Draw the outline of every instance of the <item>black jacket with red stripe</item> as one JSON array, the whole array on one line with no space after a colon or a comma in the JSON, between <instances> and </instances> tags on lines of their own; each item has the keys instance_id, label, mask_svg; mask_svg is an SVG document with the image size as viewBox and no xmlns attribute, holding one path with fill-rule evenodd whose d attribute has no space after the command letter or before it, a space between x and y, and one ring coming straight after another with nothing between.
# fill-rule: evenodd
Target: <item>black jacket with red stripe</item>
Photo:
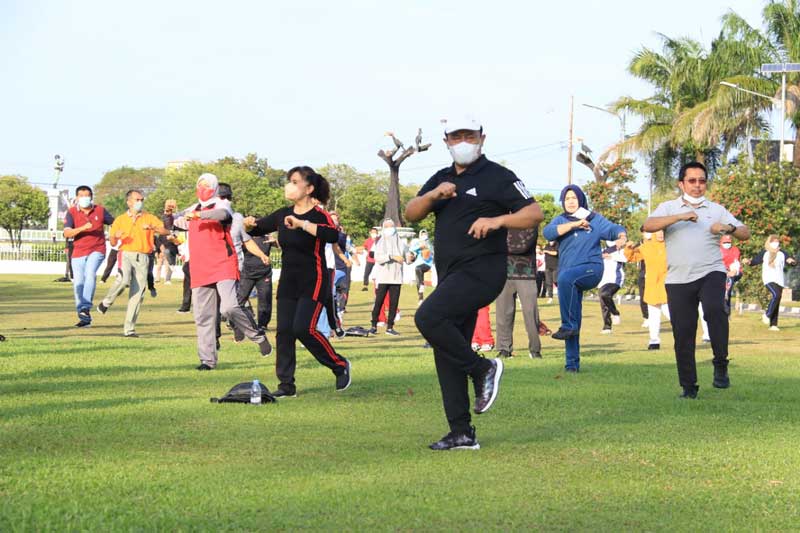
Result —
<instances>
[{"instance_id":1,"label":"black jacket with red stripe","mask_svg":"<svg viewBox=\"0 0 800 533\"><path fill-rule=\"evenodd\" d=\"M251 235L255 236L268 234L278 230L278 242L282 250L281 271L277 294L277 298L293 298L307 297L323 303L330 293L330 281L324 254L325 244L338 242L339 234L327 212L317 206L304 214L295 213L292 206L280 209L265 217L258 219L255 227L247 231ZM318 225L316 237L299 228L294 230L286 228L284 221L290 214L302 221L306 220Z\"/></svg>"}]
</instances>

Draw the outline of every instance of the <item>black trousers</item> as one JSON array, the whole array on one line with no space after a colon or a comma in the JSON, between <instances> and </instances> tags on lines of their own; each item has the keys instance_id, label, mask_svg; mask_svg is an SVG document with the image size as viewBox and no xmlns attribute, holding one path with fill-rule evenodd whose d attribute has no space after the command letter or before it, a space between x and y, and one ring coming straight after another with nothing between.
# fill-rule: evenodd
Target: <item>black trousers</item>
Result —
<instances>
[{"instance_id":1,"label":"black trousers","mask_svg":"<svg viewBox=\"0 0 800 533\"><path fill-rule=\"evenodd\" d=\"M546 297L545 276L545 271L536 271L537 297Z\"/></svg>"},{"instance_id":2,"label":"black trousers","mask_svg":"<svg viewBox=\"0 0 800 533\"><path fill-rule=\"evenodd\" d=\"M334 292L329 292L324 302L324 307L326 311L327 320L330 328L332 331L337 329L339 324L338 317L336 310ZM335 269L328 269L330 280L329 287L334 288L335 273Z\"/></svg>"},{"instance_id":3,"label":"black trousers","mask_svg":"<svg viewBox=\"0 0 800 533\"><path fill-rule=\"evenodd\" d=\"M477 354L470 346L479 309L488 305L498 297L506 283L506 255L493 255L476 258L449 271L440 279L437 287L423 302L417 310L415 317L417 328L433 349L444 409L451 431L468 431L471 421L468 388L468 376L480 375L490 367L490 362Z\"/></svg>"},{"instance_id":4,"label":"black trousers","mask_svg":"<svg viewBox=\"0 0 800 533\"><path fill-rule=\"evenodd\" d=\"M545 268L545 286L546 294L548 298L553 298L553 289L554 283L557 283L558 275L558 268Z\"/></svg>"},{"instance_id":5,"label":"black trousers","mask_svg":"<svg viewBox=\"0 0 800 533\"><path fill-rule=\"evenodd\" d=\"M296 389L294 376L296 367L296 341L299 340L314 357L323 365L332 370L335 375L341 374L346 369L346 360L336 352L326 337L316 329L317 323L323 307L321 303L306 297L301 299L279 298L277 302L276 362L276 374L279 381L279 388L289 393L294 393Z\"/></svg>"},{"instance_id":6,"label":"black trousers","mask_svg":"<svg viewBox=\"0 0 800 533\"><path fill-rule=\"evenodd\" d=\"M375 301L372 312L372 317L371 324L374 329L377 325L381 308L388 292L389 296L389 307L386 318L387 320L387 329L393 329L395 317L397 311L401 289L401 284L379 284L377 288Z\"/></svg>"},{"instance_id":7,"label":"black trousers","mask_svg":"<svg viewBox=\"0 0 800 533\"><path fill-rule=\"evenodd\" d=\"M250 316L254 318L257 329L265 329L268 325L271 319L272 309L272 283L271 276L264 276L256 278L244 277L240 279L238 293L238 303ZM255 286L257 294L257 303L258 307L257 314L253 313L252 307L249 301L249 296Z\"/></svg>"},{"instance_id":8,"label":"black trousers","mask_svg":"<svg viewBox=\"0 0 800 533\"><path fill-rule=\"evenodd\" d=\"M106 260L106 265L103 273L101 277L101 282L106 282L116 264L118 256L118 250L111 248L109 254Z\"/></svg>"},{"instance_id":9,"label":"black trousers","mask_svg":"<svg viewBox=\"0 0 800 533\"><path fill-rule=\"evenodd\" d=\"M644 301L645 281L645 277L640 275L637 282L640 301L640 308L642 316L645 320L649 319L649 311L647 303Z\"/></svg>"},{"instance_id":10,"label":"black trousers","mask_svg":"<svg viewBox=\"0 0 800 533\"><path fill-rule=\"evenodd\" d=\"M772 282L765 285L770 294L771 298L770 302L767 308L766 315L770 321L770 326L777 326L779 314L781 298L782 298L783 287L776 283Z\"/></svg>"},{"instance_id":11,"label":"black trousers","mask_svg":"<svg viewBox=\"0 0 800 533\"><path fill-rule=\"evenodd\" d=\"M621 287L616 284L609 283L602 286L599 290L600 303L604 329L611 329L612 322L611 315L619 316L619 312L614 301L614 297Z\"/></svg>"},{"instance_id":12,"label":"black trousers","mask_svg":"<svg viewBox=\"0 0 800 533\"><path fill-rule=\"evenodd\" d=\"M419 292L420 287L424 287L424 277L425 273L431 270L430 266L426 264L419 264L415 269L416 283L417 291Z\"/></svg>"},{"instance_id":13,"label":"black trousers","mask_svg":"<svg viewBox=\"0 0 800 533\"><path fill-rule=\"evenodd\" d=\"M726 275L722 272L712 272L693 282L682 284L666 284L666 289L675 345L675 352L680 386L688 388L696 386L697 382L695 353L698 318L698 304L702 305L704 316L708 326L713 354L713 363L715 367L727 368L728 357L729 322L725 307L725 285Z\"/></svg>"},{"instance_id":14,"label":"black trousers","mask_svg":"<svg viewBox=\"0 0 800 533\"><path fill-rule=\"evenodd\" d=\"M188 311L191 307L191 279L189 266L189 262L185 261L182 267L182 271L184 275L183 280L183 293L182 304L180 308L182 310Z\"/></svg>"},{"instance_id":15,"label":"black trousers","mask_svg":"<svg viewBox=\"0 0 800 533\"><path fill-rule=\"evenodd\" d=\"M366 262L365 267L363 281L364 286L367 286L369 283L369 277L374 267L375 263L373 262Z\"/></svg>"},{"instance_id":16,"label":"black trousers","mask_svg":"<svg viewBox=\"0 0 800 533\"><path fill-rule=\"evenodd\" d=\"M148 264L148 269L147 280L148 290L152 291L155 288L154 283L154 275L155 257L156 253L152 251L149 255Z\"/></svg>"}]
</instances>

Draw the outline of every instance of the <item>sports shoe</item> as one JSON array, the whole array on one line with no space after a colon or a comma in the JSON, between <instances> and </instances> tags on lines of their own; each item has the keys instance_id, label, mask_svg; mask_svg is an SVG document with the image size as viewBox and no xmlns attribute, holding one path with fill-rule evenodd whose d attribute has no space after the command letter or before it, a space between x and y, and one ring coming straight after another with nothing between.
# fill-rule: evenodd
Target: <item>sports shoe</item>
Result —
<instances>
[{"instance_id":1,"label":"sports shoe","mask_svg":"<svg viewBox=\"0 0 800 533\"><path fill-rule=\"evenodd\" d=\"M268 356L272 353L273 349L269 339L265 336L263 341L258 344L260 351L261 355L264 357Z\"/></svg>"},{"instance_id":2,"label":"sports shoe","mask_svg":"<svg viewBox=\"0 0 800 533\"><path fill-rule=\"evenodd\" d=\"M164 285L170 285L172 284L170 280L168 280L164 282Z\"/></svg>"},{"instance_id":3,"label":"sports shoe","mask_svg":"<svg viewBox=\"0 0 800 533\"><path fill-rule=\"evenodd\" d=\"M480 351L483 352L488 352L494 349L494 345L490 344L482 344L480 347Z\"/></svg>"},{"instance_id":4,"label":"sports shoe","mask_svg":"<svg viewBox=\"0 0 800 533\"><path fill-rule=\"evenodd\" d=\"M611 334L612 332L613 331L609 328L605 328L601 330L602 335L603 334Z\"/></svg>"},{"instance_id":5,"label":"sports shoe","mask_svg":"<svg viewBox=\"0 0 800 533\"><path fill-rule=\"evenodd\" d=\"M124 337L127 338L139 338L139 336L137 333L133 332L129 333L124 334Z\"/></svg>"},{"instance_id":6,"label":"sports shoe","mask_svg":"<svg viewBox=\"0 0 800 533\"><path fill-rule=\"evenodd\" d=\"M565 368L565 372L568 373L579 373L579 369L578 368L574 368L570 367L569 368Z\"/></svg>"},{"instance_id":7,"label":"sports shoe","mask_svg":"<svg viewBox=\"0 0 800 533\"><path fill-rule=\"evenodd\" d=\"M342 338L345 336L345 332L340 326L335 329L335 336L338 338Z\"/></svg>"},{"instance_id":8,"label":"sports shoe","mask_svg":"<svg viewBox=\"0 0 800 533\"><path fill-rule=\"evenodd\" d=\"M179 308L176 312L177 313L182 314L189 313L190 311L190 309Z\"/></svg>"},{"instance_id":9,"label":"sports shoe","mask_svg":"<svg viewBox=\"0 0 800 533\"><path fill-rule=\"evenodd\" d=\"M649 328L649 321L648 319L644 319L641 326L643 328Z\"/></svg>"},{"instance_id":10,"label":"sports shoe","mask_svg":"<svg viewBox=\"0 0 800 533\"><path fill-rule=\"evenodd\" d=\"M529 357L532 359L542 359L542 356L540 352L529 352Z\"/></svg>"},{"instance_id":11,"label":"sports shoe","mask_svg":"<svg viewBox=\"0 0 800 533\"><path fill-rule=\"evenodd\" d=\"M480 350L480 344L476 343L471 343L471 349L476 352Z\"/></svg>"},{"instance_id":12,"label":"sports shoe","mask_svg":"<svg viewBox=\"0 0 800 533\"><path fill-rule=\"evenodd\" d=\"M202 364L198 366L197 365L196 370L201 371L209 371L214 369L214 367L212 367L206 364Z\"/></svg>"},{"instance_id":13,"label":"sports shoe","mask_svg":"<svg viewBox=\"0 0 800 533\"><path fill-rule=\"evenodd\" d=\"M440 440L429 445L429 449L437 451L464 450L479 450L480 446L476 438L475 426L471 426L468 432L451 432L446 435Z\"/></svg>"},{"instance_id":14,"label":"sports shoe","mask_svg":"<svg viewBox=\"0 0 800 533\"><path fill-rule=\"evenodd\" d=\"M570 337L575 336L579 334L579 330L572 330L561 328L559 330L552 334L551 338L558 340L565 340Z\"/></svg>"},{"instance_id":15,"label":"sports shoe","mask_svg":"<svg viewBox=\"0 0 800 533\"><path fill-rule=\"evenodd\" d=\"M368 332L370 335L374 335L377 334L377 330L378 331L376 327L371 327L368 331Z\"/></svg>"},{"instance_id":16,"label":"sports shoe","mask_svg":"<svg viewBox=\"0 0 800 533\"><path fill-rule=\"evenodd\" d=\"M498 353L498 357L503 358L512 358L513 356L511 352L506 350L499 350Z\"/></svg>"},{"instance_id":17,"label":"sports shoe","mask_svg":"<svg viewBox=\"0 0 800 533\"><path fill-rule=\"evenodd\" d=\"M98 304L97 309L99 313L104 314L107 312L108 308L109 307L105 306L102 302Z\"/></svg>"},{"instance_id":18,"label":"sports shoe","mask_svg":"<svg viewBox=\"0 0 800 533\"><path fill-rule=\"evenodd\" d=\"M284 389L278 388L277 390L272 393L275 398L296 398L297 396L296 390L295 392L289 392Z\"/></svg>"},{"instance_id":19,"label":"sports shoe","mask_svg":"<svg viewBox=\"0 0 800 533\"><path fill-rule=\"evenodd\" d=\"M492 365L481 375L473 377L473 381L475 392L475 398L474 413L481 414L487 411L493 404L496 399L499 392L499 387L504 368L502 359L493 359L488 362Z\"/></svg>"},{"instance_id":20,"label":"sports shoe","mask_svg":"<svg viewBox=\"0 0 800 533\"><path fill-rule=\"evenodd\" d=\"M695 386L688 387L683 387L683 393L678 398L685 399L696 399L698 394L699 386Z\"/></svg>"},{"instance_id":21,"label":"sports shoe","mask_svg":"<svg viewBox=\"0 0 800 533\"><path fill-rule=\"evenodd\" d=\"M770 331L780 331L780 329L776 326L771 326L771 327L767 329Z\"/></svg>"},{"instance_id":22,"label":"sports shoe","mask_svg":"<svg viewBox=\"0 0 800 533\"><path fill-rule=\"evenodd\" d=\"M648 345L648 350L660 350L660 343L652 343Z\"/></svg>"},{"instance_id":23,"label":"sports shoe","mask_svg":"<svg viewBox=\"0 0 800 533\"><path fill-rule=\"evenodd\" d=\"M361 292L365 292L368 291L368 287L367 286L363 286L361 290L363 291Z\"/></svg>"},{"instance_id":24,"label":"sports shoe","mask_svg":"<svg viewBox=\"0 0 800 533\"><path fill-rule=\"evenodd\" d=\"M75 327L80 328L84 328L91 327L91 322L89 321L80 320L76 325L75 323Z\"/></svg>"},{"instance_id":25,"label":"sports shoe","mask_svg":"<svg viewBox=\"0 0 800 533\"><path fill-rule=\"evenodd\" d=\"M553 298L551 297L550 299L549 297L546 303L548 304L552 304L553 302Z\"/></svg>"},{"instance_id":26,"label":"sports shoe","mask_svg":"<svg viewBox=\"0 0 800 533\"><path fill-rule=\"evenodd\" d=\"M621 317L618 315L612 315L611 320L612 318L612 324L615 325L620 325L621 323Z\"/></svg>"},{"instance_id":27,"label":"sports shoe","mask_svg":"<svg viewBox=\"0 0 800 533\"><path fill-rule=\"evenodd\" d=\"M156 298L157 296L157 291L155 287L154 287L149 290L151 298Z\"/></svg>"},{"instance_id":28,"label":"sports shoe","mask_svg":"<svg viewBox=\"0 0 800 533\"><path fill-rule=\"evenodd\" d=\"M768 316L765 314L763 314L761 318L763 324L768 325L770 324L770 320Z\"/></svg>"},{"instance_id":29,"label":"sports shoe","mask_svg":"<svg viewBox=\"0 0 800 533\"><path fill-rule=\"evenodd\" d=\"M392 328L388 328L385 333L388 335L393 336L400 336L399 332L398 332Z\"/></svg>"},{"instance_id":30,"label":"sports shoe","mask_svg":"<svg viewBox=\"0 0 800 533\"><path fill-rule=\"evenodd\" d=\"M338 392L346 390L351 384L350 364L349 360L345 359L346 365L344 371L340 374L336 376L336 391Z\"/></svg>"},{"instance_id":31,"label":"sports shoe","mask_svg":"<svg viewBox=\"0 0 800 533\"><path fill-rule=\"evenodd\" d=\"M727 370L727 367L714 367L714 375L712 385L716 388L724 389L730 387L730 382Z\"/></svg>"}]
</instances>

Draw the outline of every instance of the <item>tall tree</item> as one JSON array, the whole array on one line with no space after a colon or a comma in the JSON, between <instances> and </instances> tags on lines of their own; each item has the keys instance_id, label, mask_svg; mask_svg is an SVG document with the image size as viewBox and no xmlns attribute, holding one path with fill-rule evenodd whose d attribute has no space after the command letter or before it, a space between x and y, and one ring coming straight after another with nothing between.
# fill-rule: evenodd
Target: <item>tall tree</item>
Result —
<instances>
[{"instance_id":1,"label":"tall tree","mask_svg":"<svg viewBox=\"0 0 800 533\"><path fill-rule=\"evenodd\" d=\"M42 190L29 184L26 178L19 176L1 176L0 181L0 227L4 228L9 234L12 245L18 248L21 246L21 234L23 229L37 225L45 224L50 213L46 193Z\"/></svg>"},{"instance_id":2,"label":"tall tree","mask_svg":"<svg viewBox=\"0 0 800 533\"><path fill-rule=\"evenodd\" d=\"M385 134L391 138L395 147L387 150L383 149L379 150L377 155L386 162L389 168L389 188L385 214L385 218L390 218L400 227L403 223L401 213L399 171L402 162L415 153L425 151L432 145L428 144L422 144L422 130L418 128L418 133L415 139L415 146L406 146L397 138L393 132L388 132Z\"/></svg>"}]
</instances>

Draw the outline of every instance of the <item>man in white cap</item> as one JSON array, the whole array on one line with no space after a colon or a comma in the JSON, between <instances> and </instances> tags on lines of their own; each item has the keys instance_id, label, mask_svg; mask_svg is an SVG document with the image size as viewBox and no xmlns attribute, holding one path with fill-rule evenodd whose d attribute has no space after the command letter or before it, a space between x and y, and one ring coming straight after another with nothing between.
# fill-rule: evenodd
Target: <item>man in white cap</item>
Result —
<instances>
[{"instance_id":1,"label":"man in white cap","mask_svg":"<svg viewBox=\"0 0 800 533\"><path fill-rule=\"evenodd\" d=\"M479 356L470 345L479 309L488 305L500 294L506 281L507 229L526 229L535 227L544 219L541 209L514 173L498 164L490 161L481 153L485 137L481 124L473 118L447 121L444 141L455 163L433 175L406 207L405 216L410 223L421 220L432 212L436 215L435 238L437 249L435 260L439 283L437 287L418 309L415 318L416 326L432 347L450 433L429 447L435 450L480 449L469 411L468 378L472 378L475 394L474 413L485 413L496 400L504 365L500 359L487 360Z\"/></svg>"}]
</instances>

